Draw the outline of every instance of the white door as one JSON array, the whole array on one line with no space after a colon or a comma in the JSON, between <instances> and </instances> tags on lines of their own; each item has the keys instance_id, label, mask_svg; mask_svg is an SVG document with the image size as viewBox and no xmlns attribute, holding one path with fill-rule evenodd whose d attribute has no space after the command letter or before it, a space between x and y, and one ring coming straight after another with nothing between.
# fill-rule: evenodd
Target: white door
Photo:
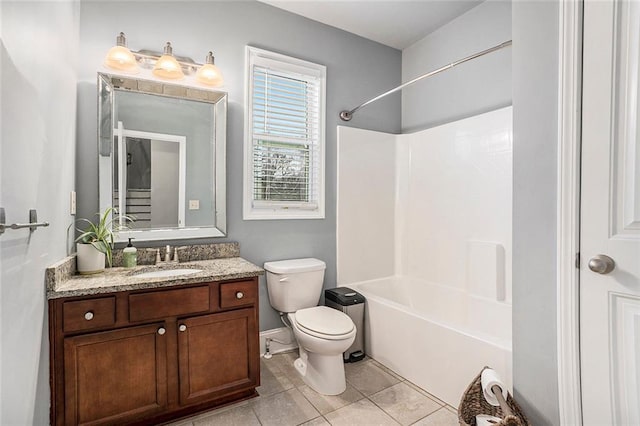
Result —
<instances>
[{"instance_id":1,"label":"white door","mask_svg":"<svg viewBox=\"0 0 640 426\"><path fill-rule=\"evenodd\" d=\"M640 51L640 1L605 0L593 1L586 0L584 12L583 114L582 133L580 315L581 365L583 419L585 425L640 425L640 136L638 115L640 111L638 58ZM608 259L599 255L607 256L616 264L612 272L607 272Z\"/></svg>"}]
</instances>

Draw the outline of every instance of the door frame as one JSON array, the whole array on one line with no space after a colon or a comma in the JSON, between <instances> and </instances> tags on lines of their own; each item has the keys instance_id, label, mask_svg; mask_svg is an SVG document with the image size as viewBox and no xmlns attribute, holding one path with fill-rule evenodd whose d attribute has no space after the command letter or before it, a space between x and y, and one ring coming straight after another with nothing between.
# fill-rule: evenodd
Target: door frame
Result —
<instances>
[{"instance_id":1,"label":"door frame","mask_svg":"<svg viewBox=\"0 0 640 426\"><path fill-rule=\"evenodd\" d=\"M561 1L559 7L559 32L558 142L557 236L556 244L557 254L557 348L558 400L560 424L582 424L581 383L580 368L579 303L580 173L582 83L583 0L577 1Z\"/></svg>"},{"instance_id":2,"label":"door frame","mask_svg":"<svg viewBox=\"0 0 640 426\"><path fill-rule=\"evenodd\" d=\"M114 242L125 242L130 238L135 238L139 236L141 231L145 233L146 237L140 240L166 239L173 228L149 230L132 229L126 228L126 224L121 215L126 215L126 181L125 162L126 157L120 154L126 152L126 140L128 137L145 139L152 141L160 141L178 143L179 166L178 187L178 228L184 229L186 225L185 207L186 203L186 136L180 135L157 133L145 131L129 130L123 127L123 123L119 120L117 128L114 128L114 134L118 135L118 176L119 204L120 208L119 225L124 227L117 232ZM124 181L125 191L119 191ZM108 193L112 194L113 188Z\"/></svg>"}]
</instances>

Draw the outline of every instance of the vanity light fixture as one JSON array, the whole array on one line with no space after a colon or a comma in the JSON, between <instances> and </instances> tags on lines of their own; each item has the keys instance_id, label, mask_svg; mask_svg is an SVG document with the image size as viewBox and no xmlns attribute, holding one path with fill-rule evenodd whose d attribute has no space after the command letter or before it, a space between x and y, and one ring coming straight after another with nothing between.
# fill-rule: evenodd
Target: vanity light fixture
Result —
<instances>
[{"instance_id":1,"label":"vanity light fixture","mask_svg":"<svg viewBox=\"0 0 640 426\"><path fill-rule=\"evenodd\" d=\"M114 69L127 73L133 74L138 72L138 65L134 55L126 46L126 40L124 32L120 32L116 40L116 46L112 47L105 58L104 64L108 67Z\"/></svg>"},{"instance_id":2,"label":"vanity light fixture","mask_svg":"<svg viewBox=\"0 0 640 426\"><path fill-rule=\"evenodd\" d=\"M161 78L175 80L184 79L184 74L181 66L173 55L172 47L170 42L168 42L164 48L164 53L157 61L153 69L153 74Z\"/></svg>"},{"instance_id":3,"label":"vanity light fixture","mask_svg":"<svg viewBox=\"0 0 640 426\"><path fill-rule=\"evenodd\" d=\"M162 80L182 80L186 77L194 83L211 87L221 87L224 83L222 72L214 63L214 55L210 51L205 59L205 64L200 64L187 57L174 56L171 42L166 43L163 54L156 51L146 50L132 51L127 48L125 34L121 32L117 38L117 45L110 49L104 61L106 67L128 74L148 73Z\"/></svg>"},{"instance_id":4,"label":"vanity light fixture","mask_svg":"<svg viewBox=\"0 0 640 426\"><path fill-rule=\"evenodd\" d=\"M210 50L205 60L205 64L200 67L196 74L197 81L201 83L209 86L218 87L222 85L224 81L222 74L218 67L214 63L214 56Z\"/></svg>"}]
</instances>

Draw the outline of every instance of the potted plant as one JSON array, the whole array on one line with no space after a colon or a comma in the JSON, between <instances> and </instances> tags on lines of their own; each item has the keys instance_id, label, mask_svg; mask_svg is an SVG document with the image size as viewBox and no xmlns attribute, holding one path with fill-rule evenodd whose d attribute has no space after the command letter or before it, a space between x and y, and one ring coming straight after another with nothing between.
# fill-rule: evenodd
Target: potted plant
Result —
<instances>
[{"instance_id":1,"label":"potted plant","mask_svg":"<svg viewBox=\"0 0 640 426\"><path fill-rule=\"evenodd\" d=\"M109 207L102 214L96 213L98 217L98 222L96 223L84 218L79 219L76 221L86 223L85 229L76 228L81 234L76 238L77 248L77 270L79 274L95 274L104 271L105 267L105 259L110 268L112 264L112 251L114 243L114 237L113 230L115 225L112 216L113 208ZM133 219L127 216L121 216L127 221L133 221Z\"/></svg>"}]
</instances>

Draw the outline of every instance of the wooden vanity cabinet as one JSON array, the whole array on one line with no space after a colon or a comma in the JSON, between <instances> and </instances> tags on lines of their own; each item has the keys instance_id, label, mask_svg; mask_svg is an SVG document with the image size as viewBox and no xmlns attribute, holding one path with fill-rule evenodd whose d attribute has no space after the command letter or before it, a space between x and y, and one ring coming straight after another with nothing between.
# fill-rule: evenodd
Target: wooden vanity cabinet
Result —
<instances>
[{"instance_id":1,"label":"wooden vanity cabinet","mask_svg":"<svg viewBox=\"0 0 640 426\"><path fill-rule=\"evenodd\" d=\"M167 408L167 368L166 335L161 335L157 332L164 329L163 324L149 325L81 335L64 338L64 384L65 402L64 419L66 424L94 424L98 421L118 423L127 419L153 415L161 412Z\"/></svg>"},{"instance_id":2,"label":"wooden vanity cabinet","mask_svg":"<svg viewBox=\"0 0 640 426\"><path fill-rule=\"evenodd\" d=\"M252 375L257 372L250 369L251 363L247 349L251 344L250 339L257 331L252 308L247 308L216 314L194 317L179 321L178 334L178 358L180 385L180 403L185 405L205 401L255 385L257 378Z\"/></svg>"},{"instance_id":3,"label":"wooden vanity cabinet","mask_svg":"<svg viewBox=\"0 0 640 426\"><path fill-rule=\"evenodd\" d=\"M51 363L51 425L101 425L156 424L257 395L255 389L259 384L258 277L234 281L204 283L161 289L120 292L102 295L55 299L49 300Z\"/></svg>"}]
</instances>

